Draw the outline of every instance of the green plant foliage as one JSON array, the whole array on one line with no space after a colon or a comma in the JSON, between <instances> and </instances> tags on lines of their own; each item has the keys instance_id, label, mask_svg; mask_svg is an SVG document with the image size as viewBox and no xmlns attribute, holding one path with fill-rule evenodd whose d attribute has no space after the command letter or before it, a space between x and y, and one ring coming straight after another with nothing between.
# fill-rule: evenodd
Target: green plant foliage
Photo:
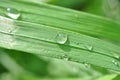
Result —
<instances>
[{"instance_id":1,"label":"green plant foliage","mask_svg":"<svg viewBox=\"0 0 120 80\"><path fill-rule=\"evenodd\" d=\"M120 71L120 45L118 44L120 40L120 24L113 20L87 13L73 10L44 3L35 3L31 1L9 0L1 0L0 3L0 48L1 46L0 53L1 51L0 58L0 62L4 68L8 71L1 75L1 80L7 80L7 76L12 80L41 80L48 79L48 77L54 78L55 80L59 80L58 78L62 78L61 80L71 80L69 79L76 80L89 80L98 79L96 80L112 79L110 80L117 78ZM115 75L111 75L112 72ZM10 77L13 75L15 77Z\"/></svg>"}]
</instances>

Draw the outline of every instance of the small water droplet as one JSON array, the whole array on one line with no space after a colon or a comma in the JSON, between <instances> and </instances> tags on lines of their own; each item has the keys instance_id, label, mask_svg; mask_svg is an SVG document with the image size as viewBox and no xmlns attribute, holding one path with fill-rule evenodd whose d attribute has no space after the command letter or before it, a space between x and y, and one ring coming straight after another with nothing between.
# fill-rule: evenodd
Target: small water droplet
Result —
<instances>
[{"instance_id":1,"label":"small water droplet","mask_svg":"<svg viewBox=\"0 0 120 80\"><path fill-rule=\"evenodd\" d=\"M76 14L73 16L78 17L78 15Z\"/></svg>"},{"instance_id":2,"label":"small water droplet","mask_svg":"<svg viewBox=\"0 0 120 80\"><path fill-rule=\"evenodd\" d=\"M93 50L93 46L89 45L84 46L89 50L92 51Z\"/></svg>"},{"instance_id":3,"label":"small water droplet","mask_svg":"<svg viewBox=\"0 0 120 80\"><path fill-rule=\"evenodd\" d=\"M13 19L18 19L19 18L21 14L20 15L20 11L17 10L12 8L7 8L7 16L8 16Z\"/></svg>"},{"instance_id":4,"label":"small water droplet","mask_svg":"<svg viewBox=\"0 0 120 80\"><path fill-rule=\"evenodd\" d=\"M60 44L65 44L66 43L68 38L67 39L67 34L63 33L58 33L56 37L56 42Z\"/></svg>"},{"instance_id":5,"label":"small water droplet","mask_svg":"<svg viewBox=\"0 0 120 80\"><path fill-rule=\"evenodd\" d=\"M90 64L86 63L84 63L84 65L86 68L90 68L92 66Z\"/></svg>"},{"instance_id":6,"label":"small water droplet","mask_svg":"<svg viewBox=\"0 0 120 80\"><path fill-rule=\"evenodd\" d=\"M4 35L2 36L1 34L0 39L0 43L4 46L8 45L7 46L7 48L11 49L12 48L16 45L16 42L14 36L8 35Z\"/></svg>"},{"instance_id":7,"label":"small water droplet","mask_svg":"<svg viewBox=\"0 0 120 80\"><path fill-rule=\"evenodd\" d=\"M75 14L76 19L79 19L79 15L77 14Z\"/></svg>"},{"instance_id":8,"label":"small water droplet","mask_svg":"<svg viewBox=\"0 0 120 80\"><path fill-rule=\"evenodd\" d=\"M112 63L116 65L118 65L118 63L114 60L112 60Z\"/></svg>"},{"instance_id":9,"label":"small water droplet","mask_svg":"<svg viewBox=\"0 0 120 80\"><path fill-rule=\"evenodd\" d=\"M70 60L69 59L67 55L62 55L62 57L61 58L66 61Z\"/></svg>"},{"instance_id":10,"label":"small water droplet","mask_svg":"<svg viewBox=\"0 0 120 80\"><path fill-rule=\"evenodd\" d=\"M9 29L8 32L11 33L13 31Z\"/></svg>"}]
</instances>

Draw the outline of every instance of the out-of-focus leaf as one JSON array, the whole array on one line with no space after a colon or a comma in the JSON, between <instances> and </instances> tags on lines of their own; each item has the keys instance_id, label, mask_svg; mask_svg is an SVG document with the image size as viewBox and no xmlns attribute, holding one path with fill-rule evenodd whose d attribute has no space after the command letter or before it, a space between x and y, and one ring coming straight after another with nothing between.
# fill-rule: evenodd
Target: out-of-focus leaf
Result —
<instances>
[{"instance_id":1,"label":"out-of-focus leaf","mask_svg":"<svg viewBox=\"0 0 120 80\"><path fill-rule=\"evenodd\" d=\"M95 0L91 1L91 2L87 7L85 10L87 12L92 13L98 15L99 15L110 18L117 21L120 21L120 1L118 0Z\"/></svg>"},{"instance_id":2,"label":"out-of-focus leaf","mask_svg":"<svg viewBox=\"0 0 120 80\"><path fill-rule=\"evenodd\" d=\"M8 71L4 68L5 67L1 65L1 64L0 62L0 74L4 73L2 72L6 72Z\"/></svg>"},{"instance_id":3,"label":"out-of-focus leaf","mask_svg":"<svg viewBox=\"0 0 120 80\"><path fill-rule=\"evenodd\" d=\"M21 64L21 68L22 67L26 70L30 72L39 76L45 77L44 76L49 75L47 73L49 72L47 70L49 62L39 58L36 56L32 54L30 54L23 52L15 51L11 50L7 50L4 52L9 53L7 54L11 56L10 57L14 59L20 66Z\"/></svg>"},{"instance_id":4,"label":"out-of-focus leaf","mask_svg":"<svg viewBox=\"0 0 120 80\"><path fill-rule=\"evenodd\" d=\"M53 4L59 6L70 8L74 9L78 9L82 7L82 6L86 6L84 4L89 0L63 0L65 1L57 0L51 0L47 3Z\"/></svg>"}]
</instances>

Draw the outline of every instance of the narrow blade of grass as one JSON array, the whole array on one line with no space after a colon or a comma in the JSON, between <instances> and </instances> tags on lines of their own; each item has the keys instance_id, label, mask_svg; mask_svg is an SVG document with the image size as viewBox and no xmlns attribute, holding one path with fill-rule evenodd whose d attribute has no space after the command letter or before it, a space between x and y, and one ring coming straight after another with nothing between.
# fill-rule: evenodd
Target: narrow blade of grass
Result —
<instances>
[{"instance_id":1,"label":"narrow blade of grass","mask_svg":"<svg viewBox=\"0 0 120 80\"><path fill-rule=\"evenodd\" d=\"M56 27L73 31L80 33L85 34L92 36L97 37L108 39L118 41L120 40L120 32L119 34L120 28L120 24L115 22L111 20L96 16L85 13L72 10L59 7L57 7L45 4L37 4L19 1L13 0L2 0L0 4L1 8L1 10L5 11L8 7L14 8L21 11L22 15L21 20L24 21L32 22L42 24L49 25L53 27ZM6 14L2 12L1 12L1 14ZM40 18L37 17L39 16ZM105 34L107 35L104 35Z\"/></svg>"}]
</instances>

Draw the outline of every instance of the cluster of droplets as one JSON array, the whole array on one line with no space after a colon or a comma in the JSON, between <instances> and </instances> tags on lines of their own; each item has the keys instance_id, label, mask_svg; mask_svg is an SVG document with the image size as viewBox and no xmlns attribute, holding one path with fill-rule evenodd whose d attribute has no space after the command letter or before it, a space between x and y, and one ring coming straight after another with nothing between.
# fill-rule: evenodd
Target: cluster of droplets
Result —
<instances>
[{"instance_id":1,"label":"cluster of droplets","mask_svg":"<svg viewBox=\"0 0 120 80\"><path fill-rule=\"evenodd\" d=\"M6 15L11 18L14 19L18 19L21 15L20 11L13 8L7 8L7 14Z\"/></svg>"},{"instance_id":2,"label":"cluster of droplets","mask_svg":"<svg viewBox=\"0 0 120 80\"><path fill-rule=\"evenodd\" d=\"M68 38L67 34L63 33L58 33L56 37L56 39L57 43L61 44L65 44L66 43ZM85 45L85 48L90 51L93 51L93 46L91 45ZM62 55L61 59L65 60L66 61L70 60L68 59L70 58L66 55ZM84 64L86 68L90 68L92 66L90 64L84 63ZM112 63L117 66L118 66L118 62L116 60L112 60ZM120 57L120 56L119 56L115 54L116 55L112 55L116 58L119 59ZM77 44L79 45L78 42Z\"/></svg>"},{"instance_id":3,"label":"cluster of droplets","mask_svg":"<svg viewBox=\"0 0 120 80\"><path fill-rule=\"evenodd\" d=\"M61 56L61 60L62 59L66 61L70 60L69 59L69 57L68 56L64 54L64 55Z\"/></svg>"},{"instance_id":4,"label":"cluster of droplets","mask_svg":"<svg viewBox=\"0 0 120 80\"><path fill-rule=\"evenodd\" d=\"M84 65L86 68L90 68L92 66L90 64L86 63L84 63Z\"/></svg>"},{"instance_id":5,"label":"cluster of droplets","mask_svg":"<svg viewBox=\"0 0 120 80\"><path fill-rule=\"evenodd\" d=\"M118 62L116 60L112 60L112 63L117 66L118 66Z\"/></svg>"},{"instance_id":6,"label":"cluster of droplets","mask_svg":"<svg viewBox=\"0 0 120 80\"><path fill-rule=\"evenodd\" d=\"M113 54L113 57L119 60L120 58L120 56L117 54ZM118 66L118 62L114 59L113 61L112 59L112 63L117 66Z\"/></svg>"},{"instance_id":7,"label":"cluster of droplets","mask_svg":"<svg viewBox=\"0 0 120 80\"><path fill-rule=\"evenodd\" d=\"M59 33L58 33L55 39L57 43L61 44L65 44L68 40L68 35L62 32L61 32ZM94 50L93 49L93 46L91 45L85 45L85 48L90 51ZM79 45L79 43L76 44Z\"/></svg>"}]
</instances>

